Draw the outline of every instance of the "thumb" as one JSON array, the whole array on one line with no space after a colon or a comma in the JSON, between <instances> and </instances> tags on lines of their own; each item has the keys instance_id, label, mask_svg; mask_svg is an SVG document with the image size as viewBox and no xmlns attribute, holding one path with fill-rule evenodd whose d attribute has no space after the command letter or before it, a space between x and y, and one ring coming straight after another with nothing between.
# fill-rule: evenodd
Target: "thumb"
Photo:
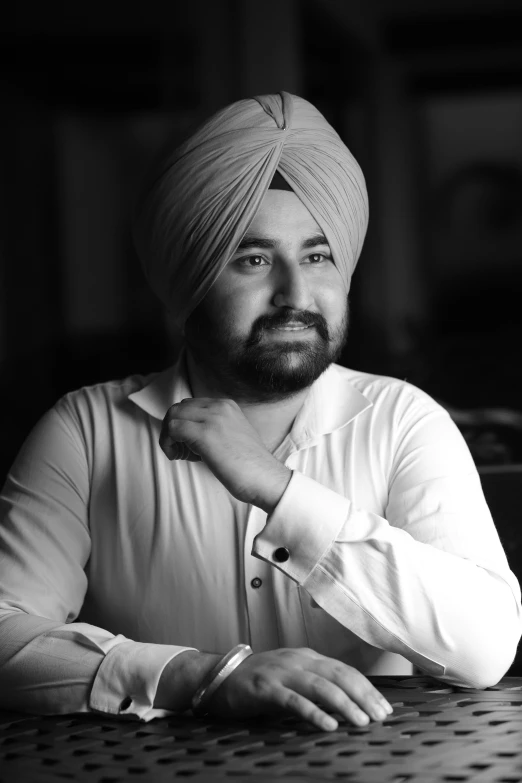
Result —
<instances>
[{"instance_id":1,"label":"thumb","mask_svg":"<svg viewBox=\"0 0 522 783\"><path fill-rule=\"evenodd\" d=\"M194 462L201 461L201 457L190 449L186 443L182 442L171 442L169 443L160 443L162 449L169 460L182 460Z\"/></svg>"}]
</instances>

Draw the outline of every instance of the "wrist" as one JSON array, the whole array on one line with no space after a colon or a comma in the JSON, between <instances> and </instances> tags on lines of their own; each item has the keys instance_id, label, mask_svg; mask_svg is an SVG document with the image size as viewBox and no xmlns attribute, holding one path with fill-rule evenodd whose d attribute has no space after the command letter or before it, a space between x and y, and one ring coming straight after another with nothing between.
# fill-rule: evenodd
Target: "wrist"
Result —
<instances>
[{"instance_id":1,"label":"wrist","mask_svg":"<svg viewBox=\"0 0 522 783\"><path fill-rule=\"evenodd\" d=\"M194 694L207 674L211 671L222 658L221 654L205 653L189 650L178 654L167 663L160 678L154 702L154 708L171 710L177 712L182 712L189 709Z\"/></svg>"},{"instance_id":2,"label":"wrist","mask_svg":"<svg viewBox=\"0 0 522 783\"><path fill-rule=\"evenodd\" d=\"M292 477L292 471L281 463L274 459L274 464L271 470L264 471L264 479L262 488L258 489L258 493L252 503L260 508L270 516L273 512L280 501Z\"/></svg>"},{"instance_id":3,"label":"wrist","mask_svg":"<svg viewBox=\"0 0 522 783\"><path fill-rule=\"evenodd\" d=\"M241 664L244 660L252 654L252 650L249 645L243 644L238 644L227 653L210 672L206 675L192 700L192 710L194 715L201 716L209 713L209 705L217 691L219 691L228 678Z\"/></svg>"}]
</instances>

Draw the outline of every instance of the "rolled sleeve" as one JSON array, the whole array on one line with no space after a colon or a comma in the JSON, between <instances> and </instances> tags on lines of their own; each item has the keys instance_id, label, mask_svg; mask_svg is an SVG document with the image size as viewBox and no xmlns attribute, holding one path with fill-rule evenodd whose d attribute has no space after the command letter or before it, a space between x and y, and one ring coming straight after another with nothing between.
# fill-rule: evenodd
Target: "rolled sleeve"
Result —
<instances>
[{"instance_id":1,"label":"rolled sleeve","mask_svg":"<svg viewBox=\"0 0 522 783\"><path fill-rule=\"evenodd\" d=\"M347 499L297 471L293 471L293 475L282 497L263 530L254 539L252 555L277 567L300 585L304 583L335 541L347 519L350 503ZM289 559L281 563L278 559L278 550L287 550Z\"/></svg>"}]
</instances>

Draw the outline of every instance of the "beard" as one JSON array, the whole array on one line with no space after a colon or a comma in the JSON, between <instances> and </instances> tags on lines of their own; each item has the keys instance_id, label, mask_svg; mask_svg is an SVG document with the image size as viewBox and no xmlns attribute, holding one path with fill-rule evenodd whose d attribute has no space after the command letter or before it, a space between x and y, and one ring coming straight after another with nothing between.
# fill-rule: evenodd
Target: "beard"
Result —
<instances>
[{"instance_id":1,"label":"beard","mask_svg":"<svg viewBox=\"0 0 522 783\"><path fill-rule=\"evenodd\" d=\"M342 323L337 329L331 330L322 314L305 311L293 311L261 316L253 324L248 337L239 337L224 320L218 323L206 312L203 304L198 305L186 322L185 329L186 342L193 355L206 371L212 374L224 392L233 397L238 397L251 402L268 402L280 400L294 395L310 386L341 354L348 336L349 310L347 301ZM271 329L284 326L290 323L312 327L301 340L266 340L266 334Z\"/></svg>"}]
</instances>

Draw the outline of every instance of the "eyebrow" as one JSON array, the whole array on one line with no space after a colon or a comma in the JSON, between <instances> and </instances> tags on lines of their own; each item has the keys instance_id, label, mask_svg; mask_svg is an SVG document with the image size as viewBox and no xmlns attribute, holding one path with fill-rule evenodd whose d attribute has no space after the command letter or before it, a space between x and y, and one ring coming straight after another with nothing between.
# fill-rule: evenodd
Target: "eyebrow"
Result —
<instances>
[{"instance_id":1,"label":"eyebrow","mask_svg":"<svg viewBox=\"0 0 522 783\"><path fill-rule=\"evenodd\" d=\"M255 248L272 249L278 245L277 241L271 239L252 236L247 234L242 240L238 246L236 252L242 250ZM328 245L328 242L323 233L319 232L304 240L301 244L302 249L309 249L321 245Z\"/></svg>"}]
</instances>

